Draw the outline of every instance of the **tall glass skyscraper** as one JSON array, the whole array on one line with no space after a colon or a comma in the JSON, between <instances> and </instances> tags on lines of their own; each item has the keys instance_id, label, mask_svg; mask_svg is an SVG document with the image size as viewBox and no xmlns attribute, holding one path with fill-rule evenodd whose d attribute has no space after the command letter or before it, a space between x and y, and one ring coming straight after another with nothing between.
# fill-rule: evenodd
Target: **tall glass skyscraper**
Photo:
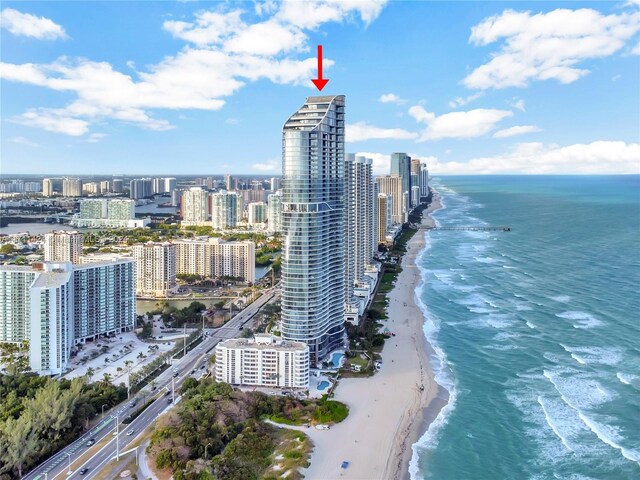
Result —
<instances>
[{"instance_id":1,"label":"tall glass skyscraper","mask_svg":"<svg viewBox=\"0 0 640 480\"><path fill-rule=\"evenodd\" d=\"M301 108L290 117L283 127L283 182L282 215L284 242L282 261L282 334L285 339L303 341L310 346L310 362L318 365L329 352L341 345L344 335L345 263L345 169L344 146L345 96L310 96Z\"/></svg>"}]
</instances>

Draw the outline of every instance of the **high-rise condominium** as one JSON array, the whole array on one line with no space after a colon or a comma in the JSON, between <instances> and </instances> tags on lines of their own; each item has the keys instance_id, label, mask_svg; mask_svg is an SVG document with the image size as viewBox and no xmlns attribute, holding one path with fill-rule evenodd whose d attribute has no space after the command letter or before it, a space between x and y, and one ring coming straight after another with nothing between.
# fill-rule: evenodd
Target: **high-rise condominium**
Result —
<instances>
[{"instance_id":1,"label":"high-rise condominium","mask_svg":"<svg viewBox=\"0 0 640 480\"><path fill-rule=\"evenodd\" d=\"M270 182L270 190L274 192L278 190L280 190L282 181L283 180L279 177L271 177Z\"/></svg>"},{"instance_id":2,"label":"high-rise condominium","mask_svg":"<svg viewBox=\"0 0 640 480\"><path fill-rule=\"evenodd\" d=\"M376 178L379 192L387 195L391 199L393 211L391 221L395 224L401 224L405 222L404 196L402 190L402 182L401 177L395 176L381 176Z\"/></svg>"},{"instance_id":3,"label":"high-rise condominium","mask_svg":"<svg viewBox=\"0 0 640 480\"><path fill-rule=\"evenodd\" d=\"M113 179L112 184L112 188L111 188L113 193L123 193L124 185L124 183L122 179Z\"/></svg>"},{"instance_id":4,"label":"high-rise condominium","mask_svg":"<svg viewBox=\"0 0 640 480\"><path fill-rule=\"evenodd\" d=\"M427 197L429 192L429 177L428 168L426 163L422 163L420 167L420 193L421 197Z\"/></svg>"},{"instance_id":5,"label":"high-rise condominium","mask_svg":"<svg viewBox=\"0 0 640 480\"><path fill-rule=\"evenodd\" d=\"M391 154L391 159L390 172L392 176L398 176L402 178L402 193L406 192L410 193L411 185L411 158L405 153L397 152Z\"/></svg>"},{"instance_id":6,"label":"high-rise condominium","mask_svg":"<svg viewBox=\"0 0 640 480\"><path fill-rule=\"evenodd\" d=\"M248 223L253 226L263 226L267 219L267 205L263 202L253 202L248 204L247 211L248 209Z\"/></svg>"},{"instance_id":7,"label":"high-rise condominium","mask_svg":"<svg viewBox=\"0 0 640 480\"><path fill-rule=\"evenodd\" d=\"M144 178L142 179L134 179L130 181L130 198L134 200L150 197L153 195L153 180L150 178Z\"/></svg>"},{"instance_id":8,"label":"high-rise condominium","mask_svg":"<svg viewBox=\"0 0 640 480\"><path fill-rule=\"evenodd\" d=\"M30 370L43 375L61 374L65 371L73 345L104 334L116 334L133 328L136 314L134 284L134 262L130 259L119 258L85 265L73 265L68 262L55 262L35 263L30 266L0 265L0 343L17 343L29 341Z\"/></svg>"},{"instance_id":9,"label":"high-rise condominium","mask_svg":"<svg viewBox=\"0 0 640 480\"><path fill-rule=\"evenodd\" d=\"M231 174L225 174L224 176L224 180L225 188L228 190L234 190L235 188L235 182Z\"/></svg>"},{"instance_id":10,"label":"high-rise condominium","mask_svg":"<svg viewBox=\"0 0 640 480\"><path fill-rule=\"evenodd\" d=\"M241 197L234 192L220 191L211 195L211 205L212 227L215 229L235 228L237 222L242 216L242 202Z\"/></svg>"},{"instance_id":11,"label":"high-rise condominium","mask_svg":"<svg viewBox=\"0 0 640 480\"><path fill-rule=\"evenodd\" d=\"M371 159L346 153L346 170L347 188L345 193L347 213L346 239L346 258L347 304L351 301L350 297L353 293L353 285L364 283L365 268L371 264L377 246L376 221L375 212L377 205L377 201L374 196L374 184L372 176L372 163Z\"/></svg>"},{"instance_id":12,"label":"high-rise condominium","mask_svg":"<svg viewBox=\"0 0 640 480\"><path fill-rule=\"evenodd\" d=\"M273 233L280 232L282 229L282 193L283 192L279 191L275 193L268 196L268 227L269 231Z\"/></svg>"},{"instance_id":13,"label":"high-rise condominium","mask_svg":"<svg viewBox=\"0 0 640 480\"><path fill-rule=\"evenodd\" d=\"M182 225L203 225L207 223L209 219L209 199L210 195L208 191L200 187L193 187L188 190L184 191L181 200L181 211L183 220Z\"/></svg>"},{"instance_id":14,"label":"high-rise condominium","mask_svg":"<svg viewBox=\"0 0 640 480\"><path fill-rule=\"evenodd\" d=\"M48 262L70 262L74 264L80 263L80 256L82 255L83 239L83 235L76 231L54 231L44 235L44 260Z\"/></svg>"},{"instance_id":15,"label":"high-rise condominium","mask_svg":"<svg viewBox=\"0 0 640 480\"><path fill-rule=\"evenodd\" d=\"M135 245L133 248L133 255L136 262L136 294L143 296L165 297L176 285L176 260L175 245L167 242L163 243L157 243L149 242L142 245Z\"/></svg>"},{"instance_id":16,"label":"high-rise condominium","mask_svg":"<svg viewBox=\"0 0 640 480\"><path fill-rule=\"evenodd\" d=\"M68 197L78 197L82 195L82 181L78 178L64 178L62 184L62 192L63 196Z\"/></svg>"},{"instance_id":17,"label":"high-rise condominium","mask_svg":"<svg viewBox=\"0 0 640 480\"><path fill-rule=\"evenodd\" d=\"M344 207L345 185L344 132L345 110L345 96L310 96L301 108L290 117L283 127L283 220L284 245L282 267L282 334L285 339L305 342L309 345L311 362L317 364L330 352L341 345L344 336L345 260L345 216Z\"/></svg>"},{"instance_id":18,"label":"high-rise condominium","mask_svg":"<svg viewBox=\"0 0 640 480\"><path fill-rule=\"evenodd\" d=\"M176 274L192 274L199 275L205 278L219 277L232 277L240 279L246 282L255 282L255 244L250 241L225 242L217 238L209 238L205 240L182 240L175 242L176 250Z\"/></svg>"},{"instance_id":19,"label":"high-rise condominium","mask_svg":"<svg viewBox=\"0 0 640 480\"><path fill-rule=\"evenodd\" d=\"M53 196L54 193L53 182L51 179L45 178L44 180L43 178L42 186L43 196L48 197Z\"/></svg>"},{"instance_id":20,"label":"high-rise condominium","mask_svg":"<svg viewBox=\"0 0 640 480\"><path fill-rule=\"evenodd\" d=\"M377 212L377 242L383 244L387 243L386 237L388 228L390 226L391 212L391 198L383 193L379 193L377 199L378 203Z\"/></svg>"}]
</instances>

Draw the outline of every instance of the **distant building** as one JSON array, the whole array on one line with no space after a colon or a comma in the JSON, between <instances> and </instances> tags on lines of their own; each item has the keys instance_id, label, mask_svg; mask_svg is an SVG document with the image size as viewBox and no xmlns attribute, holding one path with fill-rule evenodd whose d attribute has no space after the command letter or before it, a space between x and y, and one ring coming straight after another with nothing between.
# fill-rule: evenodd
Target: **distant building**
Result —
<instances>
[{"instance_id":1,"label":"distant building","mask_svg":"<svg viewBox=\"0 0 640 480\"><path fill-rule=\"evenodd\" d=\"M402 193L406 192L410 192L411 186L411 158L405 153L397 152L391 154L390 169L391 176L399 176L402 180Z\"/></svg>"},{"instance_id":2,"label":"distant building","mask_svg":"<svg viewBox=\"0 0 640 480\"><path fill-rule=\"evenodd\" d=\"M416 186L412 186L411 193L411 205L416 206L420 204L420 188L417 184Z\"/></svg>"},{"instance_id":3,"label":"distant building","mask_svg":"<svg viewBox=\"0 0 640 480\"><path fill-rule=\"evenodd\" d=\"M272 192L276 192L276 191L281 189L282 180L281 177L271 177L270 182L270 189Z\"/></svg>"},{"instance_id":4,"label":"distant building","mask_svg":"<svg viewBox=\"0 0 640 480\"><path fill-rule=\"evenodd\" d=\"M201 187L193 187L182 193L181 205L182 221L182 225L188 226L193 225L206 225L209 220L209 203L210 193Z\"/></svg>"},{"instance_id":5,"label":"distant building","mask_svg":"<svg viewBox=\"0 0 640 480\"><path fill-rule=\"evenodd\" d=\"M263 202L248 203L248 221L249 225L254 226L263 226L267 220L267 204Z\"/></svg>"},{"instance_id":6,"label":"distant building","mask_svg":"<svg viewBox=\"0 0 640 480\"><path fill-rule=\"evenodd\" d=\"M83 193L89 195L97 195L102 193L102 191L100 183L96 182L89 182L83 184Z\"/></svg>"},{"instance_id":7,"label":"distant building","mask_svg":"<svg viewBox=\"0 0 640 480\"><path fill-rule=\"evenodd\" d=\"M118 194L119 194L123 193L124 189L124 181L121 179L113 179L112 182L112 192Z\"/></svg>"},{"instance_id":8,"label":"distant building","mask_svg":"<svg viewBox=\"0 0 640 480\"><path fill-rule=\"evenodd\" d=\"M396 224L403 224L405 221L405 213L402 188L402 181L400 177L396 176L380 176L375 179L378 185L379 194L380 193L386 194L392 201L392 205L393 211L391 221Z\"/></svg>"},{"instance_id":9,"label":"distant building","mask_svg":"<svg viewBox=\"0 0 640 480\"><path fill-rule=\"evenodd\" d=\"M150 242L140 245L134 245L133 250L133 256L136 262L136 294L142 296L165 297L172 290L176 287L176 249L175 245L167 242L161 243Z\"/></svg>"},{"instance_id":10,"label":"distant building","mask_svg":"<svg viewBox=\"0 0 640 480\"><path fill-rule=\"evenodd\" d=\"M232 339L224 341L218 344L215 351L216 358L215 371L216 381L239 385L272 387L276 388L309 389L309 346L303 342L281 340L269 335L257 335L252 339Z\"/></svg>"},{"instance_id":11,"label":"distant building","mask_svg":"<svg viewBox=\"0 0 640 480\"><path fill-rule=\"evenodd\" d=\"M277 233L282 231L282 195L281 191L277 191L277 192L268 196L268 212L267 216L268 224L268 230L272 233Z\"/></svg>"},{"instance_id":12,"label":"distant building","mask_svg":"<svg viewBox=\"0 0 640 480\"><path fill-rule=\"evenodd\" d=\"M182 240L174 242L176 249L176 274L193 274L208 278L234 277L250 283L255 282L255 244L250 241L226 242L215 237L202 240Z\"/></svg>"},{"instance_id":13,"label":"distant building","mask_svg":"<svg viewBox=\"0 0 640 480\"><path fill-rule=\"evenodd\" d=\"M48 197L50 197L54 195L54 191L53 182L51 179L45 178L42 183L43 189L43 196Z\"/></svg>"},{"instance_id":14,"label":"distant building","mask_svg":"<svg viewBox=\"0 0 640 480\"><path fill-rule=\"evenodd\" d=\"M377 241L379 244L383 244L387 243L387 230L390 225L391 209L391 199L386 194L380 193L378 196L377 221L378 225L377 231L378 235Z\"/></svg>"},{"instance_id":15,"label":"distant building","mask_svg":"<svg viewBox=\"0 0 640 480\"><path fill-rule=\"evenodd\" d=\"M426 163L422 163L420 167L420 193L421 197L426 198L429 193L429 175L428 168Z\"/></svg>"},{"instance_id":16,"label":"distant building","mask_svg":"<svg viewBox=\"0 0 640 480\"><path fill-rule=\"evenodd\" d=\"M211 205L212 227L215 229L223 229L235 227L238 220L242 218L242 203L238 195L234 192L224 191L217 192L211 195Z\"/></svg>"},{"instance_id":17,"label":"distant building","mask_svg":"<svg viewBox=\"0 0 640 480\"><path fill-rule=\"evenodd\" d=\"M83 241L83 235L76 231L54 231L44 235L44 260L48 262L70 262L74 264L80 263L80 256L82 255Z\"/></svg>"},{"instance_id":18,"label":"distant building","mask_svg":"<svg viewBox=\"0 0 640 480\"><path fill-rule=\"evenodd\" d=\"M150 178L145 178L141 179L134 179L130 181L130 199L136 200L153 196L153 180Z\"/></svg>"},{"instance_id":19,"label":"distant building","mask_svg":"<svg viewBox=\"0 0 640 480\"><path fill-rule=\"evenodd\" d=\"M65 373L72 348L76 343L107 334L116 334L133 328L136 314L134 287L134 262L130 259L119 259L115 261L73 266L70 262L55 262L35 263L30 266L0 265L0 316L0 343L10 343L29 342L29 358L31 370L41 375L55 375Z\"/></svg>"},{"instance_id":20,"label":"distant building","mask_svg":"<svg viewBox=\"0 0 640 480\"><path fill-rule=\"evenodd\" d=\"M135 203L133 200L121 198L101 199L88 199L80 201L80 211L78 216L73 219L71 223L78 227L85 228L143 228L151 222L148 218L142 219L135 219Z\"/></svg>"},{"instance_id":21,"label":"distant building","mask_svg":"<svg viewBox=\"0 0 640 480\"><path fill-rule=\"evenodd\" d=\"M62 195L66 197L78 197L82 196L82 181L78 178L64 178L62 185Z\"/></svg>"},{"instance_id":22,"label":"distant building","mask_svg":"<svg viewBox=\"0 0 640 480\"><path fill-rule=\"evenodd\" d=\"M107 180L105 180L100 182L100 189L103 194L105 193L109 193L111 191L110 186L110 182Z\"/></svg>"},{"instance_id":23,"label":"distant building","mask_svg":"<svg viewBox=\"0 0 640 480\"><path fill-rule=\"evenodd\" d=\"M224 177L224 182L226 190L234 190L236 187L235 182L231 174L225 174Z\"/></svg>"}]
</instances>

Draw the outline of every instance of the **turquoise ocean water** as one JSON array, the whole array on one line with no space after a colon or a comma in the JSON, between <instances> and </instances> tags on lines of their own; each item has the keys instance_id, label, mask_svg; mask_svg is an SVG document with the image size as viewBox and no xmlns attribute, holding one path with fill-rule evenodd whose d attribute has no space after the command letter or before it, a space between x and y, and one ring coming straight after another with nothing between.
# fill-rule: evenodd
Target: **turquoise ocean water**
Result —
<instances>
[{"instance_id":1,"label":"turquoise ocean water","mask_svg":"<svg viewBox=\"0 0 640 480\"><path fill-rule=\"evenodd\" d=\"M410 468L412 479L640 479L640 176L562 177L501 176L497 177L443 177L432 182L443 198L444 207L433 215L440 225L510 225L512 232L469 232L435 231L426 234L427 246L418 262L425 282L418 292L425 315L425 333L437 351L432 359L438 382L450 392L450 401L415 446Z\"/></svg>"}]
</instances>

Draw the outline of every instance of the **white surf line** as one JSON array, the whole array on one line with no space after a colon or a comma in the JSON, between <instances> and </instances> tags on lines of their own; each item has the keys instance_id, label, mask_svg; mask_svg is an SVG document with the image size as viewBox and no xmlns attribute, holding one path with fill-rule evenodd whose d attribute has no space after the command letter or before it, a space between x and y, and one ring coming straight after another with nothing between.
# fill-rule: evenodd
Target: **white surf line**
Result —
<instances>
[{"instance_id":1,"label":"white surf line","mask_svg":"<svg viewBox=\"0 0 640 480\"><path fill-rule=\"evenodd\" d=\"M623 457L640 465L640 458L633 452L623 447L603 434L599 431L598 424L590 419L577 408L569 402L566 398L560 391L557 385L553 380L548 372L544 371L544 375L554 386L554 387L564 402L575 411L580 419L597 437L600 441L613 448L620 451Z\"/></svg>"},{"instance_id":2,"label":"white surf line","mask_svg":"<svg viewBox=\"0 0 640 480\"><path fill-rule=\"evenodd\" d=\"M561 441L562 443L569 451L574 452L573 447L572 449L568 442L561 434L554 423L552 422L549 414L544 405L542 401L542 397L538 396L537 400L541 407L544 413L546 422L555 434Z\"/></svg>"}]
</instances>

